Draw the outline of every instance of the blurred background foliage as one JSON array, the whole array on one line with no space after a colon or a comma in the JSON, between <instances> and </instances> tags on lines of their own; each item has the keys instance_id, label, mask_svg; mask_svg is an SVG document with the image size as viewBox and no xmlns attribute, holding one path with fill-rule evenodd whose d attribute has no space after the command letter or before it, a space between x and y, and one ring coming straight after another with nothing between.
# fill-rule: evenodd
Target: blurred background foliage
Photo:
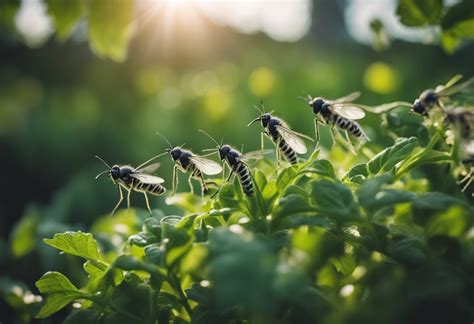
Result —
<instances>
[{"instance_id":1,"label":"blurred background foliage","mask_svg":"<svg viewBox=\"0 0 474 324\"><path fill-rule=\"evenodd\" d=\"M160 130L174 145L185 144L196 152L213 145L196 131L199 127L247 151L259 147L259 129L244 127L257 114L253 106L261 101L300 133L313 134L312 114L306 104L297 97L306 94L335 98L356 90L362 90L361 104L375 105L397 100L413 101L422 90L444 83L455 73L472 76L474 51L472 42L467 41L474 33L473 1L358 1L231 1L165 0L64 1L58 0L5 0L0 3L0 164L3 171L0 197L0 322L29 320L22 308L37 297L30 293L33 282L49 269L63 270L81 280L75 259L62 258L40 240L65 230L89 230L114 236L119 241L136 231L137 221L129 217L118 231L115 226L121 220L108 217L95 221L110 212L116 198L116 190L104 179L95 182L93 177L104 168L93 157L96 153L111 163L128 163L136 165L164 150L167 146L155 133ZM393 143L393 136L387 133L380 116L371 114L361 122L373 141L370 145L374 151ZM421 169L429 182L421 190L456 191L455 179L439 179L437 167ZM339 172L359 161L365 161L363 156L348 156L336 149L331 155ZM172 162L164 157L159 173L170 186ZM178 211L160 197L151 199L154 207L159 206L167 214ZM323 146L329 148L330 138L326 128L323 132ZM132 197L133 205L144 207L142 196ZM407 120L421 121L418 117L411 116Z\"/></svg>"}]
</instances>

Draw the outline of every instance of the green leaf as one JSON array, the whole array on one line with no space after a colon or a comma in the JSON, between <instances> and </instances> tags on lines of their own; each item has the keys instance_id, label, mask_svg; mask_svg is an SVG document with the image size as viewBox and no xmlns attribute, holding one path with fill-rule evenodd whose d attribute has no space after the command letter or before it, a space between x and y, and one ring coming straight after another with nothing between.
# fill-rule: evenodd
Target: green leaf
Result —
<instances>
[{"instance_id":1,"label":"green leaf","mask_svg":"<svg viewBox=\"0 0 474 324\"><path fill-rule=\"evenodd\" d=\"M400 138L396 141L394 145L385 149L373 157L367 164L368 172L373 175L387 172L393 169L396 165L398 163L404 160L413 150L417 144L417 140L414 136L410 138Z\"/></svg>"},{"instance_id":2,"label":"green leaf","mask_svg":"<svg viewBox=\"0 0 474 324\"><path fill-rule=\"evenodd\" d=\"M85 298L86 294L78 290L78 288L73 285L66 276L58 272L47 272L36 282L36 286L41 293L48 296L45 304L36 316L38 318L45 318L55 313L73 301L78 299Z\"/></svg>"},{"instance_id":3,"label":"green leaf","mask_svg":"<svg viewBox=\"0 0 474 324\"><path fill-rule=\"evenodd\" d=\"M281 171L277 178L277 182L278 192L283 193L287 186L293 181L297 174L295 166L289 166Z\"/></svg>"},{"instance_id":4,"label":"green leaf","mask_svg":"<svg viewBox=\"0 0 474 324\"><path fill-rule=\"evenodd\" d=\"M307 266L314 269L320 267L328 261L332 257L339 256L343 254L344 245L342 240L338 237L322 228L313 227L309 229L302 228L295 230L292 236L292 248L305 252L310 257L307 261Z\"/></svg>"},{"instance_id":5,"label":"green leaf","mask_svg":"<svg viewBox=\"0 0 474 324\"><path fill-rule=\"evenodd\" d=\"M277 193L278 191L277 183L275 180L271 180L273 181L268 182L264 188L262 192L262 195L265 200L272 200Z\"/></svg>"},{"instance_id":6,"label":"green leaf","mask_svg":"<svg viewBox=\"0 0 474 324\"><path fill-rule=\"evenodd\" d=\"M316 209L308 203L308 198L302 195L296 194L290 194L286 196L279 199L275 208L274 215L276 219L283 217L286 217L292 214L301 213L312 212L316 212Z\"/></svg>"},{"instance_id":7,"label":"green leaf","mask_svg":"<svg viewBox=\"0 0 474 324\"><path fill-rule=\"evenodd\" d=\"M463 206L467 209L474 213L474 208L465 201L455 197L439 192L429 192L417 194L414 203L414 207L422 209L440 210L445 210L451 206L456 205Z\"/></svg>"},{"instance_id":8,"label":"green leaf","mask_svg":"<svg viewBox=\"0 0 474 324\"><path fill-rule=\"evenodd\" d=\"M322 159L320 160L316 160L311 167L308 167L297 173L299 174L310 173L314 173L324 177L335 179L337 178L334 168L331 163L327 160Z\"/></svg>"},{"instance_id":9,"label":"green leaf","mask_svg":"<svg viewBox=\"0 0 474 324\"><path fill-rule=\"evenodd\" d=\"M444 212L438 214L434 217L430 219L426 226L426 233L428 237L439 235L447 236L452 237L459 237L468 229L471 224L471 220L467 211L463 208L459 206L452 206Z\"/></svg>"},{"instance_id":10,"label":"green leaf","mask_svg":"<svg viewBox=\"0 0 474 324\"><path fill-rule=\"evenodd\" d=\"M153 308L151 299L153 295L151 286L147 284L144 284L140 278L132 273L129 273L126 277L115 290L112 295L111 298L115 307L121 310L120 314L129 318L128 323L150 323L152 322L151 318L152 316L151 312Z\"/></svg>"},{"instance_id":11,"label":"green leaf","mask_svg":"<svg viewBox=\"0 0 474 324\"><path fill-rule=\"evenodd\" d=\"M48 13L52 18L58 36L62 41L68 38L81 17L84 15L85 11L83 0L47 0Z\"/></svg>"},{"instance_id":12,"label":"green leaf","mask_svg":"<svg viewBox=\"0 0 474 324\"><path fill-rule=\"evenodd\" d=\"M343 178L347 178L349 181L359 183L368 176L367 164L363 163L362 164L358 164L354 166L345 174Z\"/></svg>"},{"instance_id":13,"label":"green leaf","mask_svg":"<svg viewBox=\"0 0 474 324\"><path fill-rule=\"evenodd\" d=\"M392 257L398 261L405 263L412 264L420 264L424 262L427 258L426 254L424 250L424 246L423 242L419 239L415 237L404 237L400 238L396 238L391 241L389 245L389 252Z\"/></svg>"},{"instance_id":14,"label":"green leaf","mask_svg":"<svg viewBox=\"0 0 474 324\"><path fill-rule=\"evenodd\" d=\"M337 221L353 220L358 218L359 214L350 189L342 183L330 181L330 180L323 179L318 181L313 181L311 184L312 188L311 195L312 199L316 203L318 211L322 214L332 217Z\"/></svg>"},{"instance_id":15,"label":"green leaf","mask_svg":"<svg viewBox=\"0 0 474 324\"><path fill-rule=\"evenodd\" d=\"M232 183L228 183L224 185L223 185L220 190L218 196L219 202L222 208L223 207L235 208L239 207L239 202L235 197L234 187Z\"/></svg>"},{"instance_id":16,"label":"green leaf","mask_svg":"<svg viewBox=\"0 0 474 324\"><path fill-rule=\"evenodd\" d=\"M130 244L139 246L143 247L150 244L155 243L157 243L161 240L151 233L147 232L139 232L138 234L130 236L128 240Z\"/></svg>"},{"instance_id":17,"label":"green leaf","mask_svg":"<svg viewBox=\"0 0 474 324\"><path fill-rule=\"evenodd\" d=\"M91 233L85 233L78 231L80 232L68 232L56 234L54 235L53 239L44 239L45 243L62 251L69 254L81 257L87 260L100 260L100 254L98 249L97 244L93 237Z\"/></svg>"},{"instance_id":18,"label":"green leaf","mask_svg":"<svg viewBox=\"0 0 474 324\"><path fill-rule=\"evenodd\" d=\"M100 310L81 308L70 313L66 319L64 320L63 324L76 324L93 323L97 323L99 318L101 314Z\"/></svg>"},{"instance_id":19,"label":"green leaf","mask_svg":"<svg viewBox=\"0 0 474 324\"><path fill-rule=\"evenodd\" d=\"M401 22L405 25L410 27L414 26L433 25L438 23L441 17L443 6L443 0L400 0L396 12L399 17Z\"/></svg>"},{"instance_id":20,"label":"green leaf","mask_svg":"<svg viewBox=\"0 0 474 324\"><path fill-rule=\"evenodd\" d=\"M357 266L356 261L352 255L346 254L340 258L336 258L332 259L332 263L333 263L337 271L340 272L346 276L352 274L356 266Z\"/></svg>"},{"instance_id":21,"label":"green leaf","mask_svg":"<svg viewBox=\"0 0 474 324\"><path fill-rule=\"evenodd\" d=\"M448 153L430 149L422 149L418 150L415 150L412 155L401 164L396 173L396 176L399 177L407 172L412 169L421 165L427 164L440 163L451 162L453 157Z\"/></svg>"},{"instance_id":22,"label":"green leaf","mask_svg":"<svg viewBox=\"0 0 474 324\"><path fill-rule=\"evenodd\" d=\"M13 253L16 257L21 257L27 254L33 250L35 246L36 242L36 230L38 225L39 217L37 211L32 209L27 211L27 212L15 226L12 233L10 237L11 244L11 248Z\"/></svg>"},{"instance_id":23,"label":"green leaf","mask_svg":"<svg viewBox=\"0 0 474 324\"><path fill-rule=\"evenodd\" d=\"M448 32L451 36L459 38L470 38L474 37L474 2L469 0L464 0L450 7L444 16L442 20L441 25L443 32Z\"/></svg>"},{"instance_id":24,"label":"green leaf","mask_svg":"<svg viewBox=\"0 0 474 324\"><path fill-rule=\"evenodd\" d=\"M100 56L108 58L119 62L124 61L127 55L127 47L133 31L134 7L135 2L132 0L90 0L89 5L89 35L91 48Z\"/></svg>"}]
</instances>

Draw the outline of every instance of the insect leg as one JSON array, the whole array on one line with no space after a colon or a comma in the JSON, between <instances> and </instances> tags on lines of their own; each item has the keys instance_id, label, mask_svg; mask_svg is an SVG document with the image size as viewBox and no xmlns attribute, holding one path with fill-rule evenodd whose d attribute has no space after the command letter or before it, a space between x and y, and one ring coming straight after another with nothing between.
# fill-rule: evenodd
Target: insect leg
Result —
<instances>
[{"instance_id":1,"label":"insect leg","mask_svg":"<svg viewBox=\"0 0 474 324\"><path fill-rule=\"evenodd\" d=\"M234 172L232 169L231 172L228 177L226 181L226 183L229 182L230 179L234 173Z\"/></svg>"},{"instance_id":2,"label":"insect leg","mask_svg":"<svg viewBox=\"0 0 474 324\"><path fill-rule=\"evenodd\" d=\"M349 136L349 134L347 130L345 130L345 136L347 141L349 145L349 147L352 153L354 153L354 155L357 155L357 153L351 140Z\"/></svg>"},{"instance_id":3,"label":"insect leg","mask_svg":"<svg viewBox=\"0 0 474 324\"><path fill-rule=\"evenodd\" d=\"M319 121L318 118L314 118L314 124L316 140L316 146L319 146L320 141L320 137L318 121Z\"/></svg>"},{"instance_id":4,"label":"insect leg","mask_svg":"<svg viewBox=\"0 0 474 324\"><path fill-rule=\"evenodd\" d=\"M336 134L334 133L335 131L335 124L332 124L331 128L330 126L330 130L332 138L332 145L331 147L335 145L336 143Z\"/></svg>"},{"instance_id":5,"label":"insect leg","mask_svg":"<svg viewBox=\"0 0 474 324\"><path fill-rule=\"evenodd\" d=\"M149 211L150 215L152 215L152 211L150 207L149 200L146 192L143 192L145 199L148 211Z\"/></svg>"},{"instance_id":6,"label":"insect leg","mask_svg":"<svg viewBox=\"0 0 474 324\"><path fill-rule=\"evenodd\" d=\"M201 196L203 196L207 193L209 192L208 187L207 189L206 183L203 177L201 175L200 179L201 191Z\"/></svg>"},{"instance_id":7,"label":"insect leg","mask_svg":"<svg viewBox=\"0 0 474 324\"><path fill-rule=\"evenodd\" d=\"M127 199L127 209L129 209L131 204L130 205L130 200L132 189L133 188L129 188L128 190Z\"/></svg>"},{"instance_id":8,"label":"insect leg","mask_svg":"<svg viewBox=\"0 0 474 324\"><path fill-rule=\"evenodd\" d=\"M469 186L474 179L474 167L471 167L471 169L466 176L459 181L458 180L458 184L462 184L465 183L462 188L461 191L464 192Z\"/></svg>"},{"instance_id":9,"label":"insect leg","mask_svg":"<svg viewBox=\"0 0 474 324\"><path fill-rule=\"evenodd\" d=\"M192 184L192 171L188 179L188 182L190 189L191 194L194 194L194 188Z\"/></svg>"},{"instance_id":10,"label":"insect leg","mask_svg":"<svg viewBox=\"0 0 474 324\"><path fill-rule=\"evenodd\" d=\"M173 196L175 195L179 180L178 179L177 170L178 166L176 164L173 168L172 185L172 192L171 196Z\"/></svg>"},{"instance_id":11,"label":"insect leg","mask_svg":"<svg viewBox=\"0 0 474 324\"><path fill-rule=\"evenodd\" d=\"M461 190L461 192L464 192L474 180L474 178L472 173L471 171L469 175L469 179L466 183Z\"/></svg>"},{"instance_id":12,"label":"insect leg","mask_svg":"<svg viewBox=\"0 0 474 324\"><path fill-rule=\"evenodd\" d=\"M224 184L228 183L234 172L232 169L231 172L228 177L225 183L220 187L219 188L216 192L212 194L210 198L213 199L214 199L215 196L219 193L221 189Z\"/></svg>"},{"instance_id":13,"label":"insect leg","mask_svg":"<svg viewBox=\"0 0 474 324\"><path fill-rule=\"evenodd\" d=\"M277 140L275 152L276 155L277 167L281 166L280 165L281 153L279 147L281 138L280 140L280 138Z\"/></svg>"},{"instance_id":14,"label":"insect leg","mask_svg":"<svg viewBox=\"0 0 474 324\"><path fill-rule=\"evenodd\" d=\"M124 198L123 195L122 189L120 185L117 186L119 193L120 197L118 202L113 209L111 213L112 217L114 215L117 209L120 205Z\"/></svg>"},{"instance_id":15,"label":"insect leg","mask_svg":"<svg viewBox=\"0 0 474 324\"><path fill-rule=\"evenodd\" d=\"M264 132L261 132L260 136L261 146L261 150L263 153L264 147Z\"/></svg>"}]
</instances>

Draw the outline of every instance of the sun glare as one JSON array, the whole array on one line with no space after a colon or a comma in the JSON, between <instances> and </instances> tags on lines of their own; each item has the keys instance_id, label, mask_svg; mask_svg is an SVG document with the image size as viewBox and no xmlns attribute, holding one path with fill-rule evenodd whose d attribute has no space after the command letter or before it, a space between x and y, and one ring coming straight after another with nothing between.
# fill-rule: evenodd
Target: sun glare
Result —
<instances>
[{"instance_id":1,"label":"sun glare","mask_svg":"<svg viewBox=\"0 0 474 324\"><path fill-rule=\"evenodd\" d=\"M261 32L278 41L294 42L300 39L308 33L311 24L312 0L281 0L277 1L257 0L243 0L239 1L225 0L141 0L138 5L148 18L156 22L166 16L166 29L170 30L170 24L176 27L189 29L194 36L202 31L198 27L198 18L206 18L219 25L228 26L240 32L249 34Z\"/></svg>"}]
</instances>

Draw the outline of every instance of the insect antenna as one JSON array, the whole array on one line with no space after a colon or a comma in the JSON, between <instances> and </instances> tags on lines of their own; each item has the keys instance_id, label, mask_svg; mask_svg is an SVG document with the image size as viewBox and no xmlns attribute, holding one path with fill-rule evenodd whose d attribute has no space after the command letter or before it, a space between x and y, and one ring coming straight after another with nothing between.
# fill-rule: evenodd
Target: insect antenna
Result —
<instances>
[{"instance_id":1,"label":"insect antenna","mask_svg":"<svg viewBox=\"0 0 474 324\"><path fill-rule=\"evenodd\" d=\"M306 91L305 90L303 96L298 96L297 98L304 101L311 101L313 99L311 95Z\"/></svg>"},{"instance_id":2,"label":"insect antenna","mask_svg":"<svg viewBox=\"0 0 474 324\"><path fill-rule=\"evenodd\" d=\"M110 170L106 170L102 172L97 175L96 175L95 179L97 180L98 178L104 174L108 173L109 171L110 173Z\"/></svg>"},{"instance_id":3,"label":"insect antenna","mask_svg":"<svg viewBox=\"0 0 474 324\"><path fill-rule=\"evenodd\" d=\"M166 154L168 154L168 152L163 152L165 153L162 153L151 158L139 165L136 169L137 170L141 169L143 167L149 163L150 162Z\"/></svg>"},{"instance_id":4,"label":"insect antenna","mask_svg":"<svg viewBox=\"0 0 474 324\"><path fill-rule=\"evenodd\" d=\"M95 159L96 158L99 160L106 166L110 169L111 169L111 166L106 162L101 157L97 155L95 155Z\"/></svg>"},{"instance_id":5,"label":"insect antenna","mask_svg":"<svg viewBox=\"0 0 474 324\"><path fill-rule=\"evenodd\" d=\"M198 130L198 131L205 135L213 141L217 146L218 147L220 147L220 145L213 137L203 130L201 129Z\"/></svg>"},{"instance_id":6,"label":"insect antenna","mask_svg":"<svg viewBox=\"0 0 474 324\"><path fill-rule=\"evenodd\" d=\"M156 134L159 135L169 146L171 150L173 147L166 137L164 137L161 133L157 132Z\"/></svg>"}]
</instances>

